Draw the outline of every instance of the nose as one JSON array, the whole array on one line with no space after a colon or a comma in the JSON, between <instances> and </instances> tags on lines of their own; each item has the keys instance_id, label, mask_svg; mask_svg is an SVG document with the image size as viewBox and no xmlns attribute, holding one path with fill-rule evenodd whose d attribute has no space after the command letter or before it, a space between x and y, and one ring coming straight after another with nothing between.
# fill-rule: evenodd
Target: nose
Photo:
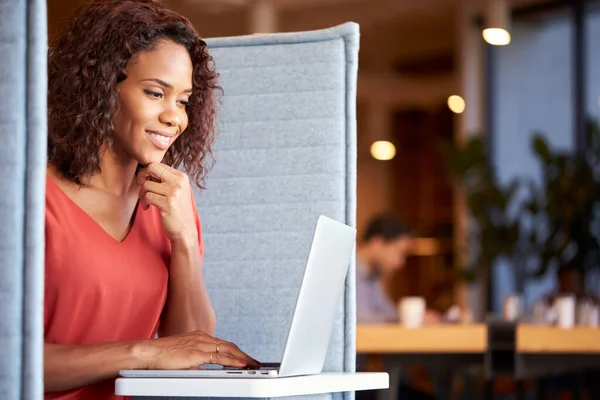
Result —
<instances>
[{"instance_id":1,"label":"nose","mask_svg":"<svg viewBox=\"0 0 600 400\"><path fill-rule=\"evenodd\" d=\"M179 109L176 105L165 105L165 106L159 116L159 121L164 124L171 127L174 126L181 126L183 118L181 114L184 110Z\"/></svg>"}]
</instances>

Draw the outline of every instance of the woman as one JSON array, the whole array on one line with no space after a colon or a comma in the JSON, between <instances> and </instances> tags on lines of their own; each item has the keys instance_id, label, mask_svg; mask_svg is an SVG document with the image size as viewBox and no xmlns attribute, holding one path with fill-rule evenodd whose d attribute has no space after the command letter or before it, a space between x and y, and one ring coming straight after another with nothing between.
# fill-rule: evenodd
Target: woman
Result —
<instances>
[{"instance_id":1,"label":"woman","mask_svg":"<svg viewBox=\"0 0 600 400\"><path fill-rule=\"evenodd\" d=\"M206 158L210 158L215 110L216 75L207 48L187 19L150 0L98 0L80 9L49 48L48 74L49 135L46 201L46 252L44 372L46 399L114 399L114 379L120 369L186 369L209 363L238 367L257 367L259 363L238 349L236 345L214 338L215 317L203 279L201 229L188 177L176 168L182 164L199 187L206 172Z\"/></svg>"}]
</instances>

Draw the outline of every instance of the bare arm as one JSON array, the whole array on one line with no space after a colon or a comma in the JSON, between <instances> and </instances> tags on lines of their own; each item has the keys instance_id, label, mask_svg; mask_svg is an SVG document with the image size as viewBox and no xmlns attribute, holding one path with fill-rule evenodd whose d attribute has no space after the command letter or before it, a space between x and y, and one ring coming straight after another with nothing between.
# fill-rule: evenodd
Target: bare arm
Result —
<instances>
[{"instance_id":1,"label":"bare arm","mask_svg":"<svg viewBox=\"0 0 600 400\"><path fill-rule=\"evenodd\" d=\"M44 391L49 392L55 392L69 390L115 377L121 369L136 369L145 368L146 363L142 352L137 344L141 342L120 342L92 345L78 345L44 344Z\"/></svg>"},{"instance_id":2,"label":"bare arm","mask_svg":"<svg viewBox=\"0 0 600 400\"><path fill-rule=\"evenodd\" d=\"M160 210L161 220L172 246L167 300L161 317L160 336L165 337L199 330L214 335L216 319L207 291L203 276L200 246L200 225L196 210L193 193L190 186L189 179L185 173L164 164L151 162L138 173L137 178L141 185L140 194L141 204L147 209L151 204Z\"/></svg>"},{"instance_id":3,"label":"bare arm","mask_svg":"<svg viewBox=\"0 0 600 400\"><path fill-rule=\"evenodd\" d=\"M116 377L121 369L187 369L200 366L209 362L225 366L238 367L250 366L257 367L260 363L244 353L233 343L220 341L220 351L215 353L215 338L200 331L160 339L87 345L76 345L44 344L44 386L46 392L55 392L73 389Z\"/></svg>"},{"instance_id":4,"label":"bare arm","mask_svg":"<svg viewBox=\"0 0 600 400\"><path fill-rule=\"evenodd\" d=\"M169 336L199 330L214 336L216 324L216 319L203 277L202 262L197 235L192 235L189 239L175 242L172 245L168 295L161 321L160 336Z\"/></svg>"}]
</instances>

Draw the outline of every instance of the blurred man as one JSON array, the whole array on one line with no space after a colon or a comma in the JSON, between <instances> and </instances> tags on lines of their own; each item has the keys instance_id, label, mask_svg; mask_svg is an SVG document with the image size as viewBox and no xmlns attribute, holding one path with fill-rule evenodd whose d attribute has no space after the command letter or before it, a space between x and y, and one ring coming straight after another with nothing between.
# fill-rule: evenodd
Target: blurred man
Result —
<instances>
[{"instance_id":1,"label":"blurred man","mask_svg":"<svg viewBox=\"0 0 600 400\"><path fill-rule=\"evenodd\" d=\"M402 220L395 216L387 214L382 214L370 220L357 247L356 283L357 293L357 323L390 323L399 322L398 311L395 303L386 295L381 281L386 279L405 266L406 258L410 252L413 242L409 227ZM433 398L415 388L404 378L396 397L400 400L428 400ZM374 400L376 396L376 391L360 391L356 393L356 400ZM425 322L440 321L439 314L432 312L426 312ZM357 370L365 370L365 358L359 355L357 359Z\"/></svg>"},{"instance_id":2,"label":"blurred man","mask_svg":"<svg viewBox=\"0 0 600 400\"><path fill-rule=\"evenodd\" d=\"M364 232L362 239L357 248L356 286L357 290L357 317L358 323L388 323L399 322L399 318L396 304L387 296L382 285L382 281L388 278L406 265L406 256L410 253L413 242L409 227L398 217L388 214L381 214L372 219L368 224ZM442 321L440 316L436 311L426 310L424 322L428 323Z\"/></svg>"},{"instance_id":3,"label":"blurred man","mask_svg":"<svg viewBox=\"0 0 600 400\"><path fill-rule=\"evenodd\" d=\"M393 301L385 294L381 280L389 277L404 266L412 244L412 239L409 227L401 220L395 216L382 214L376 217L369 222L364 232L362 239L357 248L357 279L356 283L357 293L357 318L359 323L369 323L398 322L397 308Z\"/></svg>"}]
</instances>

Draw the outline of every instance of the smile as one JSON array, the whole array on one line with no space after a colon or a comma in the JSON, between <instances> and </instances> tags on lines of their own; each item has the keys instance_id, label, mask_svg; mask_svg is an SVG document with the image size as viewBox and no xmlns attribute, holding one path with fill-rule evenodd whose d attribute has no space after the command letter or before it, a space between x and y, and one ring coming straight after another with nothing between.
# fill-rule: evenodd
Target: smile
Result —
<instances>
[{"instance_id":1,"label":"smile","mask_svg":"<svg viewBox=\"0 0 600 400\"><path fill-rule=\"evenodd\" d=\"M146 131L147 134L153 144L157 147L162 150L167 150L169 147L171 143L172 136L169 136L151 131Z\"/></svg>"}]
</instances>

